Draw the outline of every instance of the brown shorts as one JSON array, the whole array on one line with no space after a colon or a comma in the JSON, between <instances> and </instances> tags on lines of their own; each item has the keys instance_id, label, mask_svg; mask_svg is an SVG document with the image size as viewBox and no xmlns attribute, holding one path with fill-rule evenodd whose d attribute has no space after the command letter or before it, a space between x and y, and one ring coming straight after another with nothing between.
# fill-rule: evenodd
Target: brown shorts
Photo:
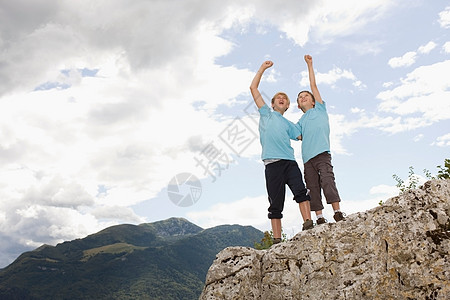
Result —
<instances>
[{"instance_id":1,"label":"brown shorts","mask_svg":"<svg viewBox=\"0 0 450 300\"><path fill-rule=\"evenodd\" d=\"M304 170L305 182L311 198L310 204L311 208L311 211L318 211L323 209L324 207L322 203L322 190L328 204L341 201L336 185L330 153L324 152L307 161L304 165Z\"/></svg>"}]
</instances>

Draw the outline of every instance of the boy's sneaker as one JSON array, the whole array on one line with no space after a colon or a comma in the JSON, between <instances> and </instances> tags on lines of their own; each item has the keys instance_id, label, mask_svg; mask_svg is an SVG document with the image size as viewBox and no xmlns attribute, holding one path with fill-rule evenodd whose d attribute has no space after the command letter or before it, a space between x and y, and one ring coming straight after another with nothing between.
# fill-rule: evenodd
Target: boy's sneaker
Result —
<instances>
[{"instance_id":1,"label":"boy's sneaker","mask_svg":"<svg viewBox=\"0 0 450 300\"><path fill-rule=\"evenodd\" d=\"M274 238L273 240L273 244L277 244L281 242L281 238Z\"/></svg>"},{"instance_id":2,"label":"boy's sneaker","mask_svg":"<svg viewBox=\"0 0 450 300\"><path fill-rule=\"evenodd\" d=\"M306 220L303 224L303 226L302 230L306 230L314 228L313 227L313 221L311 220Z\"/></svg>"},{"instance_id":3,"label":"boy's sneaker","mask_svg":"<svg viewBox=\"0 0 450 300\"><path fill-rule=\"evenodd\" d=\"M339 211L335 213L333 217L334 218L336 222L341 221L345 221L345 217L344 213L343 213L340 211Z\"/></svg>"},{"instance_id":4,"label":"boy's sneaker","mask_svg":"<svg viewBox=\"0 0 450 300\"><path fill-rule=\"evenodd\" d=\"M324 217L320 217L322 218L318 218L316 221L316 224L319 225L327 223L327 221Z\"/></svg>"}]
</instances>

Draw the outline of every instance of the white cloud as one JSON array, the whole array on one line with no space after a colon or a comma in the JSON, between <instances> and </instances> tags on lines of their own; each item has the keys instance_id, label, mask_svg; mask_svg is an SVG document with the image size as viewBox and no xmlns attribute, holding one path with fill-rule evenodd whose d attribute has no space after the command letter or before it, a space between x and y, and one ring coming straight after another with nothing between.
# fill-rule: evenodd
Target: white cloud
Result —
<instances>
[{"instance_id":1,"label":"white cloud","mask_svg":"<svg viewBox=\"0 0 450 300\"><path fill-rule=\"evenodd\" d=\"M291 8L282 16L280 28L286 33L288 37L293 39L298 45L303 46L311 39L318 42L327 43L339 36L345 36L353 34L368 24L382 17L384 12L391 8L394 4L390 1L381 0L368 2L353 0L338 2L331 0L326 0L321 2L315 2L313 6L309 8L298 6L296 10ZM274 11L268 10L272 13Z\"/></svg>"},{"instance_id":2,"label":"white cloud","mask_svg":"<svg viewBox=\"0 0 450 300\"><path fill-rule=\"evenodd\" d=\"M326 74L321 73L317 73L316 78L316 79L318 83L323 83L327 84L332 85L338 80L343 78L344 79L348 79L354 81L356 80L356 76L352 73L353 72L348 70L344 70L335 67Z\"/></svg>"},{"instance_id":3,"label":"white cloud","mask_svg":"<svg viewBox=\"0 0 450 300\"><path fill-rule=\"evenodd\" d=\"M379 196L383 198L381 199L387 199L391 197L397 196L399 192L399 189L395 186L383 185L379 185L371 188L369 191L370 194L378 195Z\"/></svg>"},{"instance_id":4,"label":"white cloud","mask_svg":"<svg viewBox=\"0 0 450 300\"><path fill-rule=\"evenodd\" d=\"M24 195L24 200L25 202L41 204L46 206L67 207L76 208L82 206L90 206L94 204L94 199L80 184L67 179L63 179L60 175L52 178L44 178L38 181L39 186L30 186L26 191Z\"/></svg>"},{"instance_id":5,"label":"white cloud","mask_svg":"<svg viewBox=\"0 0 450 300\"><path fill-rule=\"evenodd\" d=\"M417 58L417 53L412 51L405 53L403 56L399 57L395 57L391 58L388 62L388 65L393 68L404 67L410 66L410 65L414 64Z\"/></svg>"},{"instance_id":6,"label":"white cloud","mask_svg":"<svg viewBox=\"0 0 450 300\"><path fill-rule=\"evenodd\" d=\"M205 52L209 54L213 46L216 53L228 51L230 46L216 43L219 39L209 38L207 47L200 47L199 43L206 42L204 34L215 33L232 24L233 20L242 21L241 11L230 9L218 9L218 6L226 7L230 5L212 1L203 4L201 10L185 10L192 5L187 2L183 5L170 5L166 3L142 1L135 1L131 4L124 1L92 4L83 0L75 4L69 1L39 1L41 5L37 5L36 14L30 16L25 13L31 8L28 4L25 10L22 5L19 1L8 6L3 16L2 36L7 37L8 43L3 49L3 60L7 63L0 72L0 94L15 87L31 88L38 85L37 79L64 68L72 68L75 64L93 69L105 63L105 59L114 56L121 56L121 62L134 72L143 70L176 67L180 73L189 74L191 69L204 57ZM170 63L178 60L178 64L169 66ZM10 18L5 16L15 16Z\"/></svg>"},{"instance_id":7,"label":"white cloud","mask_svg":"<svg viewBox=\"0 0 450 300\"><path fill-rule=\"evenodd\" d=\"M380 196L381 197L376 197L371 199L354 201L355 200L345 201L345 200L340 203L341 209L344 213L345 212L347 216L355 213L362 212L372 209L378 206L380 202L381 201L385 201L386 199L384 197ZM333 220L332 216L334 215L330 212L326 218L329 220Z\"/></svg>"},{"instance_id":8,"label":"white cloud","mask_svg":"<svg viewBox=\"0 0 450 300\"><path fill-rule=\"evenodd\" d=\"M367 85L363 84L362 81L358 80L357 80L352 83L353 85L354 86L361 90L366 89L367 87Z\"/></svg>"},{"instance_id":9,"label":"white cloud","mask_svg":"<svg viewBox=\"0 0 450 300\"><path fill-rule=\"evenodd\" d=\"M6 26L1 26L1 36L9 36L8 45L2 44L2 62L6 62L0 72L0 191L1 201L0 229L13 239L18 235L23 236L22 244L33 246L81 237L120 222L136 223L146 221L127 207L151 198L160 192L174 175L186 170L196 170L194 155L225 128L229 120L215 119L212 114L216 107L246 91L253 74L233 67L221 67L214 64L215 58L226 54L233 45L218 36L221 30L236 20L244 22L238 10L223 12L215 7L219 2L202 5L202 11L195 9L186 14L185 5L173 6L166 3L137 1L132 4L121 2L103 4L56 2L46 10L46 4L26 18L10 18ZM83 77L79 69L99 70L95 77ZM191 104L198 101L206 101L202 109L196 109ZM9 7L17 13L21 13L20 2ZM47 89L33 91L34 87L47 84ZM99 194L99 186L106 188ZM1 23L8 21L2 17Z\"/></svg>"},{"instance_id":10,"label":"white cloud","mask_svg":"<svg viewBox=\"0 0 450 300\"><path fill-rule=\"evenodd\" d=\"M101 206L103 207L98 207L92 210L91 214L97 219L103 220L107 219L112 220L122 220L129 223L137 224L145 222L145 219L136 215L136 214L131 208L120 206Z\"/></svg>"},{"instance_id":11,"label":"white cloud","mask_svg":"<svg viewBox=\"0 0 450 300\"><path fill-rule=\"evenodd\" d=\"M450 75L450 60L448 60L431 65L422 66L409 73L401 81L401 85L393 89L379 93L376 97L382 101L378 108L384 112L394 113L401 116L408 117L403 120L398 120L396 126L400 125L399 130L403 131L430 125L441 120L446 120L450 119L450 103L448 99L450 95L448 91L450 84L447 79ZM420 117L411 117L412 114L420 113Z\"/></svg>"},{"instance_id":12,"label":"white cloud","mask_svg":"<svg viewBox=\"0 0 450 300\"><path fill-rule=\"evenodd\" d=\"M435 42L431 41L424 45L420 46L417 50L417 52L415 51L410 51L404 54L403 56L399 57L395 57L391 58L388 62L388 65L393 68L406 67L410 66L416 62L418 58L418 57L417 53L424 54L429 54L437 45Z\"/></svg>"},{"instance_id":13,"label":"white cloud","mask_svg":"<svg viewBox=\"0 0 450 300\"><path fill-rule=\"evenodd\" d=\"M443 46L443 49L445 53L450 53L450 42L446 42Z\"/></svg>"},{"instance_id":14,"label":"white cloud","mask_svg":"<svg viewBox=\"0 0 450 300\"><path fill-rule=\"evenodd\" d=\"M423 134L418 134L420 135L417 135L413 138L414 142L418 142L422 140L423 140L424 136Z\"/></svg>"},{"instance_id":15,"label":"white cloud","mask_svg":"<svg viewBox=\"0 0 450 300\"><path fill-rule=\"evenodd\" d=\"M432 41L431 41L425 45L419 47L418 50L419 53L426 54L430 53L437 45L437 44Z\"/></svg>"},{"instance_id":16,"label":"white cloud","mask_svg":"<svg viewBox=\"0 0 450 300\"><path fill-rule=\"evenodd\" d=\"M450 133L448 134L446 134L437 138L435 142L432 143L432 145L435 145L441 147L445 147L450 146Z\"/></svg>"},{"instance_id":17,"label":"white cloud","mask_svg":"<svg viewBox=\"0 0 450 300\"><path fill-rule=\"evenodd\" d=\"M208 228L223 224L230 224L251 225L262 230L267 227L267 223L271 224L267 218L267 209L269 204L266 196L258 196L260 197L246 198L234 202L226 203L219 203L214 205L207 210L191 212L187 214L188 218L196 224L204 228Z\"/></svg>"},{"instance_id":18,"label":"white cloud","mask_svg":"<svg viewBox=\"0 0 450 300\"><path fill-rule=\"evenodd\" d=\"M444 9L446 10L441 11L439 14L439 20L438 20L441 26L441 27L446 28L450 28L450 6L449 6Z\"/></svg>"},{"instance_id":19,"label":"white cloud","mask_svg":"<svg viewBox=\"0 0 450 300\"><path fill-rule=\"evenodd\" d=\"M366 41L357 39L359 40L356 42L350 42L345 46L351 49L360 55L365 55L369 54L376 55L383 52L385 41L371 39Z\"/></svg>"},{"instance_id":20,"label":"white cloud","mask_svg":"<svg viewBox=\"0 0 450 300\"><path fill-rule=\"evenodd\" d=\"M351 80L353 85L357 87L364 86L356 77L351 70L343 70L337 67L333 68L326 73L322 73L318 72L315 73L316 81L318 85L322 84L326 84L332 86L334 86L337 81L342 79L346 79ZM301 73L300 86L309 86L309 79L307 71L302 71Z\"/></svg>"},{"instance_id":21,"label":"white cloud","mask_svg":"<svg viewBox=\"0 0 450 300\"><path fill-rule=\"evenodd\" d=\"M330 147L333 154L351 155L346 149L343 142L344 137L349 136L354 133L358 129L353 126L353 123L347 121L344 115L334 114L329 113L330 131Z\"/></svg>"},{"instance_id":22,"label":"white cloud","mask_svg":"<svg viewBox=\"0 0 450 300\"><path fill-rule=\"evenodd\" d=\"M424 117L399 117L385 116L378 112L374 112L353 110L354 113L359 115L357 119L351 119L347 116L330 114L330 127L331 131L330 136L331 148L334 154L354 155L347 151L342 138L350 136L355 133L364 129L376 129L390 134L394 134L429 126L435 122Z\"/></svg>"},{"instance_id":23,"label":"white cloud","mask_svg":"<svg viewBox=\"0 0 450 300\"><path fill-rule=\"evenodd\" d=\"M357 114L358 113L364 112L365 110L360 108L354 107L355 108L351 108L351 113Z\"/></svg>"},{"instance_id":24,"label":"white cloud","mask_svg":"<svg viewBox=\"0 0 450 300\"><path fill-rule=\"evenodd\" d=\"M280 77L280 73L275 70L277 69L272 68L268 70L262 80L268 82L273 83L277 82L278 78Z\"/></svg>"},{"instance_id":25,"label":"white cloud","mask_svg":"<svg viewBox=\"0 0 450 300\"><path fill-rule=\"evenodd\" d=\"M55 244L62 241L82 237L100 230L107 226L115 225L118 222L100 222L91 215L87 213L82 213L72 208L47 206L22 202L14 205L8 205L16 210L8 210L9 215L7 220L1 224L1 228L10 229L2 232L13 238L21 236L26 243L22 245L37 247L44 243L51 244Z\"/></svg>"}]
</instances>

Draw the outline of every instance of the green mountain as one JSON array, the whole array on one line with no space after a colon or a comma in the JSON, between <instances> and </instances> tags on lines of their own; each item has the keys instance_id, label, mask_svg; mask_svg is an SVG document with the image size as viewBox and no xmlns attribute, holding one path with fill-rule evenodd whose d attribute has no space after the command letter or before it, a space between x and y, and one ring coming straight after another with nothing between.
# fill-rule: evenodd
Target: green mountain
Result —
<instances>
[{"instance_id":1,"label":"green mountain","mask_svg":"<svg viewBox=\"0 0 450 300\"><path fill-rule=\"evenodd\" d=\"M171 218L163 221L138 225L119 225L110 227L81 239L65 242L54 246L44 245L32 251L23 253L10 265L0 271L0 299L150 299L198 299L204 285L206 274L217 253L228 246L252 246L264 236L262 232L250 226L224 225L208 229L203 229L181 218Z\"/></svg>"}]
</instances>

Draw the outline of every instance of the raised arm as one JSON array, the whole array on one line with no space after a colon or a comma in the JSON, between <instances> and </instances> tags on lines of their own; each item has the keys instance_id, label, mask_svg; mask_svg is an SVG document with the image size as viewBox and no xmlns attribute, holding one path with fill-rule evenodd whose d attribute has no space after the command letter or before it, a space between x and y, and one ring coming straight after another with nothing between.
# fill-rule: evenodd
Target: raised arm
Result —
<instances>
[{"instance_id":1,"label":"raised arm","mask_svg":"<svg viewBox=\"0 0 450 300\"><path fill-rule=\"evenodd\" d=\"M252 96L259 110L265 103L258 89L259 84L263 74L266 69L271 67L274 63L271 61L265 61L261 66L255 75L251 83L250 88Z\"/></svg>"},{"instance_id":2,"label":"raised arm","mask_svg":"<svg viewBox=\"0 0 450 300\"><path fill-rule=\"evenodd\" d=\"M314 71L313 66L313 61L311 56L309 55L305 55L304 58L308 68L309 78L311 91L314 96L315 100L319 102L319 103L323 103L323 101L321 97L318 89L316 83Z\"/></svg>"}]
</instances>

